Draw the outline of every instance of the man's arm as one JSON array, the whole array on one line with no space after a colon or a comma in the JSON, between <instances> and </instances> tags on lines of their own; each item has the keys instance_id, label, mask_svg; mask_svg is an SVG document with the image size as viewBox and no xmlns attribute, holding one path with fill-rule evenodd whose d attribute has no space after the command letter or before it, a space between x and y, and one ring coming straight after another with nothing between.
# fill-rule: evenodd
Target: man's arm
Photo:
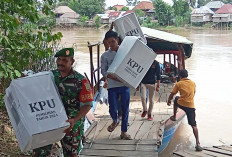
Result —
<instances>
[{"instance_id":1,"label":"man's arm","mask_svg":"<svg viewBox=\"0 0 232 157\"><path fill-rule=\"evenodd\" d=\"M123 82L121 81L116 77L113 76L109 74L108 73L107 78L109 78L119 82Z\"/></svg>"},{"instance_id":2,"label":"man's arm","mask_svg":"<svg viewBox=\"0 0 232 157\"><path fill-rule=\"evenodd\" d=\"M171 101L173 98L174 94L172 92L169 96L167 104L169 107L171 105Z\"/></svg>"},{"instance_id":3,"label":"man's arm","mask_svg":"<svg viewBox=\"0 0 232 157\"><path fill-rule=\"evenodd\" d=\"M79 120L86 115L91 108L91 106L89 106L85 105L87 106L83 106L80 108L80 112L73 118L66 120L68 121L65 121L70 123L70 127L65 130L64 132L66 133L70 132L73 127L78 120Z\"/></svg>"}]
</instances>

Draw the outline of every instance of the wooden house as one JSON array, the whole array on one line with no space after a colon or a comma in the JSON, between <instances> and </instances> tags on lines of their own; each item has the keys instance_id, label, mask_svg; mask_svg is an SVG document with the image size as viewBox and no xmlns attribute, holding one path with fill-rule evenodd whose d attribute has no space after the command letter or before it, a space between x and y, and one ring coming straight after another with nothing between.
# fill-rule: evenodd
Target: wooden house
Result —
<instances>
[{"instance_id":1,"label":"wooden house","mask_svg":"<svg viewBox=\"0 0 232 157\"><path fill-rule=\"evenodd\" d=\"M205 5L205 6L209 8L214 12L215 12L219 9L224 5L224 3L220 1L210 1L210 2Z\"/></svg>"},{"instance_id":2,"label":"wooden house","mask_svg":"<svg viewBox=\"0 0 232 157\"><path fill-rule=\"evenodd\" d=\"M213 22L218 23L227 23L232 22L232 5L230 4L226 4L224 5L219 9L217 10L213 16Z\"/></svg>"},{"instance_id":3,"label":"wooden house","mask_svg":"<svg viewBox=\"0 0 232 157\"><path fill-rule=\"evenodd\" d=\"M202 6L202 7L194 9L191 13L191 21L192 23L199 22L208 22L212 21L212 17L214 13L212 10L205 6Z\"/></svg>"},{"instance_id":4,"label":"wooden house","mask_svg":"<svg viewBox=\"0 0 232 157\"><path fill-rule=\"evenodd\" d=\"M59 6L59 7L55 9L56 24L58 25L61 24L76 24L78 19L80 15L78 14L67 6Z\"/></svg>"},{"instance_id":5,"label":"wooden house","mask_svg":"<svg viewBox=\"0 0 232 157\"><path fill-rule=\"evenodd\" d=\"M117 18L120 16L121 12L117 11L113 11L115 12L110 12L109 15L109 23L111 23Z\"/></svg>"},{"instance_id":6,"label":"wooden house","mask_svg":"<svg viewBox=\"0 0 232 157\"><path fill-rule=\"evenodd\" d=\"M150 1L142 1L136 5L133 9L133 10L138 9L142 9L140 10L144 11L145 15L150 16L153 12L154 14L154 7L152 2Z\"/></svg>"},{"instance_id":7,"label":"wooden house","mask_svg":"<svg viewBox=\"0 0 232 157\"><path fill-rule=\"evenodd\" d=\"M109 14L95 14L101 18L101 24L109 24Z\"/></svg>"}]
</instances>

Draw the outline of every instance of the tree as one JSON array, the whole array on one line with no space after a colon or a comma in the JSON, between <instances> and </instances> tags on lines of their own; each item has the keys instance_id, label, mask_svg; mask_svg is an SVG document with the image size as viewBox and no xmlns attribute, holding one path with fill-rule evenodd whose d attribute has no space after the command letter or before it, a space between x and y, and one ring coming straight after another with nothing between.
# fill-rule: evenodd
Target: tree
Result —
<instances>
[{"instance_id":1,"label":"tree","mask_svg":"<svg viewBox=\"0 0 232 157\"><path fill-rule=\"evenodd\" d=\"M17 77L21 77L21 72L26 69L31 69L35 71L46 70L50 68L52 63L48 62L52 55L53 51L56 46L56 42L61 39L62 35L59 31L57 34L52 34L51 30L54 22L49 23L45 23L42 25L37 25L40 20L39 11L41 10L43 14L47 16L52 16L54 19L54 14L50 8L53 4L52 0L41 1L39 0L1 0L0 5L0 58L0 106L2 101L2 96L4 95L6 87L8 87L11 80Z\"/></svg>"},{"instance_id":2,"label":"tree","mask_svg":"<svg viewBox=\"0 0 232 157\"><path fill-rule=\"evenodd\" d=\"M127 6L135 6L140 2L137 0L126 0L127 2Z\"/></svg>"},{"instance_id":3,"label":"tree","mask_svg":"<svg viewBox=\"0 0 232 157\"><path fill-rule=\"evenodd\" d=\"M89 21L89 17L87 16L81 15L79 18L79 23L81 26L85 26L86 25L86 21Z\"/></svg>"},{"instance_id":4,"label":"tree","mask_svg":"<svg viewBox=\"0 0 232 157\"><path fill-rule=\"evenodd\" d=\"M96 16L94 20L95 24L96 27L99 28L101 24L101 17L100 16Z\"/></svg>"},{"instance_id":5,"label":"tree","mask_svg":"<svg viewBox=\"0 0 232 157\"><path fill-rule=\"evenodd\" d=\"M174 3L173 7L174 11L174 17L175 15L176 22L175 22L177 26L184 25L182 24L190 23L190 16L191 18L190 11L191 13L189 6L188 2L187 2L184 0L176 0Z\"/></svg>"},{"instance_id":6,"label":"tree","mask_svg":"<svg viewBox=\"0 0 232 157\"><path fill-rule=\"evenodd\" d=\"M110 6L109 9L109 10L113 10L117 11L117 8L115 7Z\"/></svg>"},{"instance_id":7,"label":"tree","mask_svg":"<svg viewBox=\"0 0 232 157\"><path fill-rule=\"evenodd\" d=\"M124 6L124 7L119 10L120 11L128 11L129 9L129 8Z\"/></svg>"},{"instance_id":8,"label":"tree","mask_svg":"<svg viewBox=\"0 0 232 157\"><path fill-rule=\"evenodd\" d=\"M90 18L92 18L95 14L99 13L103 13L104 12L105 0L74 0L70 2L68 6L75 11L81 15L88 16Z\"/></svg>"},{"instance_id":9,"label":"tree","mask_svg":"<svg viewBox=\"0 0 232 157\"><path fill-rule=\"evenodd\" d=\"M134 11L140 23L142 24L143 20L141 18L145 16L144 10L143 12L141 9L135 9L132 11Z\"/></svg>"},{"instance_id":10,"label":"tree","mask_svg":"<svg viewBox=\"0 0 232 157\"><path fill-rule=\"evenodd\" d=\"M155 10L155 15L158 19L160 25L167 25L169 24L173 14L173 11L171 6L163 1L164 0L155 0L153 3Z\"/></svg>"}]
</instances>

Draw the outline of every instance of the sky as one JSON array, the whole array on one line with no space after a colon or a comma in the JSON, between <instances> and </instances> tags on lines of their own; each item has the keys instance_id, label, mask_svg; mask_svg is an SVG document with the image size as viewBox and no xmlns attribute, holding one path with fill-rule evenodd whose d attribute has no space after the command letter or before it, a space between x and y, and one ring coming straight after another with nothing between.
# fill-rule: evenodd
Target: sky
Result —
<instances>
[{"instance_id":1,"label":"sky","mask_svg":"<svg viewBox=\"0 0 232 157\"><path fill-rule=\"evenodd\" d=\"M105 0L106 4L106 8L110 6L117 5L117 4L122 5L126 5L127 4L126 0ZM172 5L173 4L172 0L162 0L165 2ZM142 1L150 1L148 0L139 0Z\"/></svg>"}]
</instances>

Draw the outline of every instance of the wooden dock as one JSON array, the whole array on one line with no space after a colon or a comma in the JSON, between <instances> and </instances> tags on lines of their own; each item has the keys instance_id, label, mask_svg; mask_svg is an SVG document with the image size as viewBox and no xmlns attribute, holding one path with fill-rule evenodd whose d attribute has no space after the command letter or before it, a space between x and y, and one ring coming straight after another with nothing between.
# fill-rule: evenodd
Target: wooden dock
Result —
<instances>
[{"instance_id":1,"label":"wooden dock","mask_svg":"<svg viewBox=\"0 0 232 157\"><path fill-rule=\"evenodd\" d=\"M106 156L132 156L134 157L139 156L154 157L158 157L158 147L161 145L164 131L164 125L165 121L169 119L173 112L173 108L166 105L167 97L172 89L173 85L162 84L161 88L160 93L156 93L155 103L153 109L153 121L148 121L147 118L141 118L142 108L140 97L138 92L134 95L135 91L131 91L131 100L129 112L129 117L128 134L130 134L133 140L121 140L120 137L121 132L121 128L120 124L113 132L107 132L107 127L113 122L109 114L109 109L107 105L103 104L98 104L95 110L95 120L85 133L86 141L80 155L82 157L97 156L101 157Z\"/></svg>"},{"instance_id":2,"label":"wooden dock","mask_svg":"<svg viewBox=\"0 0 232 157\"><path fill-rule=\"evenodd\" d=\"M228 146L222 145L224 146L217 146L209 147L205 147L203 151L199 152L198 152L194 150L183 150L177 151L172 154L174 154L173 157L231 157L232 155L232 146Z\"/></svg>"}]
</instances>

